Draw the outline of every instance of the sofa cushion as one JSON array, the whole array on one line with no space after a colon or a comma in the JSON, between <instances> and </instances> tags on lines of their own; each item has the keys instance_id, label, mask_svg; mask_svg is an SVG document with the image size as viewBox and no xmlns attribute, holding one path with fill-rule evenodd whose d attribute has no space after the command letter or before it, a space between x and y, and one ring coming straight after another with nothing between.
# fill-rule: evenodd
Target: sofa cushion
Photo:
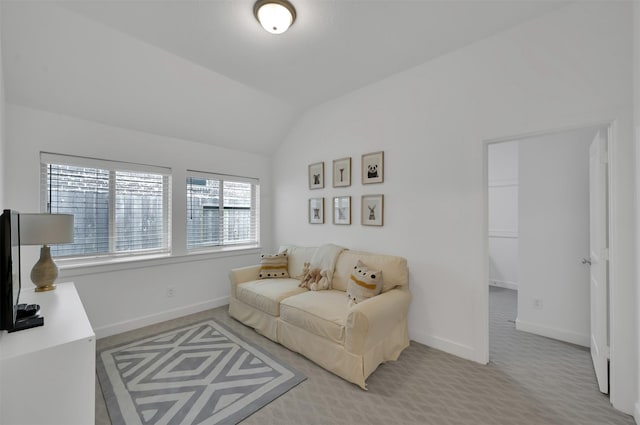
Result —
<instances>
[{"instance_id":1,"label":"sofa cushion","mask_svg":"<svg viewBox=\"0 0 640 425\"><path fill-rule=\"evenodd\" d=\"M259 279L286 278L289 278L288 267L288 262L287 251L285 250L274 255L262 254L260 258L260 269L258 275Z\"/></svg>"},{"instance_id":2,"label":"sofa cushion","mask_svg":"<svg viewBox=\"0 0 640 425\"><path fill-rule=\"evenodd\" d=\"M303 329L318 336L326 338L343 346L345 337L345 324L349 309L347 299L343 291L328 290L326 291L311 291L288 298L282 301L280 309L280 320Z\"/></svg>"},{"instance_id":3,"label":"sofa cushion","mask_svg":"<svg viewBox=\"0 0 640 425\"><path fill-rule=\"evenodd\" d=\"M358 260L351 273L347 286L347 298L354 303L358 303L365 300L373 297L381 293L384 280L382 271L370 268L360 260Z\"/></svg>"},{"instance_id":4,"label":"sofa cushion","mask_svg":"<svg viewBox=\"0 0 640 425\"><path fill-rule=\"evenodd\" d=\"M278 279L256 280L238 284L236 288L236 298L244 303L273 316L280 316L280 302L288 297L308 291L298 286L300 282L296 279L288 278Z\"/></svg>"},{"instance_id":5,"label":"sofa cushion","mask_svg":"<svg viewBox=\"0 0 640 425\"><path fill-rule=\"evenodd\" d=\"M408 273L407 260L402 257L346 250L339 255L336 265L336 269L333 278L333 288L342 291L346 291L349 278L352 271L358 260L360 260L372 269L382 270L384 276L383 293L398 286L403 286L408 285Z\"/></svg>"},{"instance_id":6,"label":"sofa cushion","mask_svg":"<svg viewBox=\"0 0 640 425\"><path fill-rule=\"evenodd\" d=\"M288 255L288 268L290 277L298 279L302 279L304 264L306 262L310 262L312 257L318 248L314 247L302 247L290 245L286 245L279 248L283 252L286 248Z\"/></svg>"}]
</instances>

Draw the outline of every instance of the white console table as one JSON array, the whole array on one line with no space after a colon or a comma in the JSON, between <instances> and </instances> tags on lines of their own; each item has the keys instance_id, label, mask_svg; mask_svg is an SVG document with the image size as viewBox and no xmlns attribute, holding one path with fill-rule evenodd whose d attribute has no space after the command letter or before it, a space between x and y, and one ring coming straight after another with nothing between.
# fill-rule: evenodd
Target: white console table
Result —
<instances>
[{"instance_id":1,"label":"white console table","mask_svg":"<svg viewBox=\"0 0 640 425\"><path fill-rule=\"evenodd\" d=\"M73 283L60 283L55 290L36 294L28 281L21 291L20 303L35 303L41 306L40 314L44 317L44 326L11 333L0 331L0 424L23 425L87 425L95 423L95 336Z\"/></svg>"}]
</instances>

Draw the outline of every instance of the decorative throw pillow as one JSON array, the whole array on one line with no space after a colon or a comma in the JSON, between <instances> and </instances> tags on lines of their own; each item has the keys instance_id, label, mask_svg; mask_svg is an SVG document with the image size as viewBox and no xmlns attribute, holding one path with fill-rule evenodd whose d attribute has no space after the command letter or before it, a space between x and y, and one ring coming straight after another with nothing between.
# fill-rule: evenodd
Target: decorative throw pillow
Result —
<instances>
[{"instance_id":1,"label":"decorative throw pillow","mask_svg":"<svg viewBox=\"0 0 640 425\"><path fill-rule=\"evenodd\" d=\"M382 271L369 269L365 264L358 260L356 266L354 267L347 283L347 293L350 303L357 303L380 294L383 286L383 282Z\"/></svg>"},{"instance_id":2,"label":"decorative throw pillow","mask_svg":"<svg viewBox=\"0 0 640 425\"><path fill-rule=\"evenodd\" d=\"M259 279L280 278L289 278L288 267L288 261L287 250L274 255L267 255L265 254L261 255L260 264L260 269L258 275Z\"/></svg>"}]
</instances>

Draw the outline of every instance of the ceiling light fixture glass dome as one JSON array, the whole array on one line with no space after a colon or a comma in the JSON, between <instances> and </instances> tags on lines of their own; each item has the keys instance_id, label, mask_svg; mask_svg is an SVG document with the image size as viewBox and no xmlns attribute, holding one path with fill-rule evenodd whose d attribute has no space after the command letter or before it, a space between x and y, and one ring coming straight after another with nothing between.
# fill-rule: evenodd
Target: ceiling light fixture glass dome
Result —
<instances>
[{"instance_id":1,"label":"ceiling light fixture glass dome","mask_svg":"<svg viewBox=\"0 0 640 425\"><path fill-rule=\"evenodd\" d=\"M296 16L296 11L292 4L286 0L258 0L254 6L254 14L257 19L265 30L273 34L282 34L294 23Z\"/></svg>"}]
</instances>

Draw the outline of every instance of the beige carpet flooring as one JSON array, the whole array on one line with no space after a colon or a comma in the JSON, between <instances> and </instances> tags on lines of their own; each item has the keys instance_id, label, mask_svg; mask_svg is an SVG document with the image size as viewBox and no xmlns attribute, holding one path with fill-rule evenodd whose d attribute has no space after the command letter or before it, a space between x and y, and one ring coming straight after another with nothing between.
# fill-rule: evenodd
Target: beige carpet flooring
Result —
<instances>
[{"instance_id":1,"label":"beige carpet flooring","mask_svg":"<svg viewBox=\"0 0 640 425\"><path fill-rule=\"evenodd\" d=\"M607 397L599 393L587 349L515 330L515 291L492 288L490 292L491 361L489 365L480 365L414 342L403 352L398 361L381 365L367 381L369 391L365 391L331 374L302 357L257 334L228 316L226 307L215 309L96 341L99 350L209 318L224 324L246 339L261 346L275 356L306 375L307 380L243 421L245 425L355 424L512 425L605 425L634 425L633 418L612 408ZM96 382L96 425L111 425L100 387Z\"/></svg>"}]
</instances>

